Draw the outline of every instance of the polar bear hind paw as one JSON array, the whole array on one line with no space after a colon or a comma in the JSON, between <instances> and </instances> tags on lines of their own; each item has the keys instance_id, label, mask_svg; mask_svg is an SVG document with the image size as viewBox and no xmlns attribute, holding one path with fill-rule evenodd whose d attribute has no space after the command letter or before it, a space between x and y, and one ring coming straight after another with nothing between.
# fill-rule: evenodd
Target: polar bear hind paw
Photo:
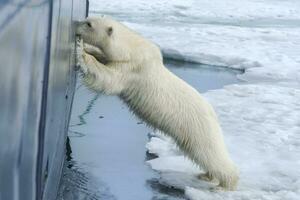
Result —
<instances>
[{"instance_id":1,"label":"polar bear hind paw","mask_svg":"<svg viewBox=\"0 0 300 200\"><path fill-rule=\"evenodd\" d=\"M213 181L213 177L207 172L206 173L202 173L198 175L198 178L201 180L209 182Z\"/></svg>"}]
</instances>

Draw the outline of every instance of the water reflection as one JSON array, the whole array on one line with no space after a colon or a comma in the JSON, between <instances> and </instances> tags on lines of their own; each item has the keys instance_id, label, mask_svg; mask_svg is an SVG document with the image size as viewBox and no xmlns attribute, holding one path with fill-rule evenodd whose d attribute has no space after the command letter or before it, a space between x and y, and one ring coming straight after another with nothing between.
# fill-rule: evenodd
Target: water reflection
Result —
<instances>
[{"instance_id":1,"label":"water reflection","mask_svg":"<svg viewBox=\"0 0 300 200\"><path fill-rule=\"evenodd\" d=\"M113 200L117 200L109 190L108 186L100 180L94 178L89 172L85 172L82 168L78 167L75 162L71 167L64 166L64 168L57 200ZM68 164L71 161L67 161Z\"/></svg>"}]
</instances>

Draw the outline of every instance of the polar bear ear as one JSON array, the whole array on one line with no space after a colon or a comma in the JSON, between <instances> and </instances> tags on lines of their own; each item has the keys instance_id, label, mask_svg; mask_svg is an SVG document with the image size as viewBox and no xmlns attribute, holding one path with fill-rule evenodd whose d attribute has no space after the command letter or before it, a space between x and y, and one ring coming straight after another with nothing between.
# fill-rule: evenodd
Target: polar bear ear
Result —
<instances>
[{"instance_id":1,"label":"polar bear ear","mask_svg":"<svg viewBox=\"0 0 300 200\"><path fill-rule=\"evenodd\" d=\"M111 36L113 32L113 28L112 27L108 27L107 29L107 33L110 37Z\"/></svg>"}]
</instances>

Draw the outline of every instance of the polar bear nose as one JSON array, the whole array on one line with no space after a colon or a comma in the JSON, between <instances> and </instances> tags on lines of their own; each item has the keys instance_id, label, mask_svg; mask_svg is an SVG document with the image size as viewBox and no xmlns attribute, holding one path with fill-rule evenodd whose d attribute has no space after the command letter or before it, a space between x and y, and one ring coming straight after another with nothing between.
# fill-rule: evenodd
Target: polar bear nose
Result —
<instances>
[{"instance_id":1,"label":"polar bear nose","mask_svg":"<svg viewBox=\"0 0 300 200\"><path fill-rule=\"evenodd\" d=\"M81 34L79 30L79 27L82 22L80 21L74 21L75 34L76 36L80 36Z\"/></svg>"}]
</instances>

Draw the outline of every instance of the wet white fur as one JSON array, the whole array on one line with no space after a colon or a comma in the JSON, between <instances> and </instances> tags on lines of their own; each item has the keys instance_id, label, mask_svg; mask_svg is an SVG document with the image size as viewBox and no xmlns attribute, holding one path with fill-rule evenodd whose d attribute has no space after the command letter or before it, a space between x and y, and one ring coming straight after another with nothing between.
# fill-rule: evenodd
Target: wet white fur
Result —
<instances>
[{"instance_id":1,"label":"wet white fur","mask_svg":"<svg viewBox=\"0 0 300 200\"><path fill-rule=\"evenodd\" d=\"M157 46L121 24L107 17L100 18L89 18L78 26L77 33L81 35L84 43L88 43L102 50L108 61L105 65L96 60L91 51L87 49L81 51L79 61L84 73L84 83L92 90L110 95L118 95L129 107L135 114L151 126L160 130L174 139L179 147L184 153L188 157L205 170L209 178L214 178L219 180L219 185L225 189L232 190L236 188L238 180L238 170L230 158L224 142L222 132L216 115L211 105L192 87L169 71L163 64L162 58L160 50ZM109 27L112 27L113 32L109 35ZM92 28L86 25L87 22L91 23Z\"/></svg>"}]
</instances>

